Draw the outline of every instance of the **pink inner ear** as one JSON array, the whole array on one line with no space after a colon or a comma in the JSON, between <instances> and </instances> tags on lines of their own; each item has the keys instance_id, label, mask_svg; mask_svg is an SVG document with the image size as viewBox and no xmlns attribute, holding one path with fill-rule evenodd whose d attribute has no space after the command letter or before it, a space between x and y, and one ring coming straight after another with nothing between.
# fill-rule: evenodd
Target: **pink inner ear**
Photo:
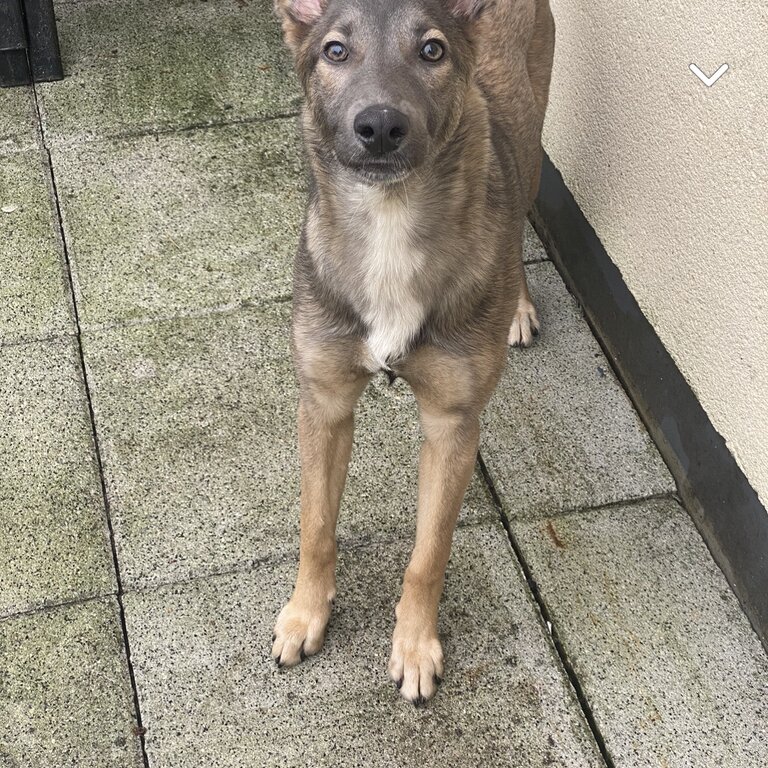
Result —
<instances>
[{"instance_id":1,"label":"pink inner ear","mask_svg":"<svg viewBox=\"0 0 768 768\"><path fill-rule=\"evenodd\" d=\"M302 22L308 23L313 21L321 15L323 8L323 0L294 0L291 7L293 15Z\"/></svg>"}]
</instances>

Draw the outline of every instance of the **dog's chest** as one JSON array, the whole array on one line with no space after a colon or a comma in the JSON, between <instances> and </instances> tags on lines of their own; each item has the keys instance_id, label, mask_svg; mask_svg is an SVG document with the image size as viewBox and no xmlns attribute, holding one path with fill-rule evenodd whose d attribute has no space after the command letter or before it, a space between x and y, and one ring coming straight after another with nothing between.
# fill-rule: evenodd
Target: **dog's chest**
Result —
<instances>
[{"instance_id":1,"label":"dog's chest","mask_svg":"<svg viewBox=\"0 0 768 768\"><path fill-rule=\"evenodd\" d=\"M365 229L362 233L363 246L361 256L362 301L361 314L368 328L367 345L375 367L388 368L391 362L405 353L410 343L421 327L425 312L416 290L416 281L424 266L424 256L413 243L414 220L412 211L402 200L389 198L374 190L363 200Z\"/></svg>"}]
</instances>

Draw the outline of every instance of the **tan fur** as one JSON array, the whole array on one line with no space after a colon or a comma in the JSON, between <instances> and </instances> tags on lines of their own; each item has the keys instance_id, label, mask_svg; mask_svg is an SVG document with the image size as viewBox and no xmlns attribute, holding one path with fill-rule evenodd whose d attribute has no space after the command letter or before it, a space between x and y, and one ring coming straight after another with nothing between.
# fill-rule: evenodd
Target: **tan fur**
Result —
<instances>
[{"instance_id":1,"label":"tan fur","mask_svg":"<svg viewBox=\"0 0 768 768\"><path fill-rule=\"evenodd\" d=\"M300 388L299 437L301 460L301 544L299 570L293 595L277 619L272 653L280 665L292 666L321 648L335 592L336 524L351 449L354 406L373 373L385 368L409 382L417 399L424 438L420 459L416 542L403 582L389 668L405 699L417 703L432 697L445 668L437 628L438 607L455 524L477 455L480 416L497 383L506 359L507 342L527 345L539 325L525 282L521 253L524 216L536 194L541 161L540 139L551 71L554 28L547 0L498 0L473 23L467 56L477 56L477 66L468 82L437 67L424 88L456 90L445 98L442 127L421 146L418 168L394 184L365 185L337 159L319 100L338 100L339 121L347 120L345 68L310 64L321 34L289 14L295 0L276 0L288 42L294 52L307 98L302 124L309 156L313 187L295 270L293 348ZM455 12L472 16L483 3L455 0ZM302 0L301 13L323 12L321 0ZM423 132L418 110L414 111L414 133ZM324 31L333 40L344 31Z\"/></svg>"},{"instance_id":2,"label":"tan fur","mask_svg":"<svg viewBox=\"0 0 768 768\"><path fill-rule=\"evenodd\" d=\"M301 531L300 564L293 596L278 616L272 652L282 665L294 666L306 655L312 655L321 649L335 591L335 575L336 553L335 529L351 451L353 434L353 408L370 377L361 372L350 372L346 359L337 349L326 352L321 346L314 350L315 358L307 362L300 375L304 382L299 410L299 438L301 469Z\"/></svg>"}]
</instances>

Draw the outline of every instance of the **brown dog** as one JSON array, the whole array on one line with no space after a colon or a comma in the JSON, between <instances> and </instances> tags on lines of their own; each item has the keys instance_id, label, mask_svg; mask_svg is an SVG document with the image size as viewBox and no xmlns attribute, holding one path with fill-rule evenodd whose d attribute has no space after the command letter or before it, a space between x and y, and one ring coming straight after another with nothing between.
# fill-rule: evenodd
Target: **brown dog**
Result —
<instances>
[{"instance_id":1,"label":"brown dog","mask_svg":"<svg viewBox=\"0 0 768 768\"><path fill-rule=\"evenodd\" d=\"M437 613L454 527L477 456L480 415L496 385L505 362L507 343L527 345L539 326L528 293L522 263L523 223L537 190L541 159L540 137L548 95L555 29L547 0L275 0L306 98L302 121L312 185L294 276L293 351L300 388L299 439L302 471L300 564L293 595L277 619L272 653L280 665L293 665L321 648L335 593L336 524L352 443L354 405L371 377L379 371L407 380L416 395L425 439L421 450L416 544L404 577L389 670L405 698L417 704L433 696L444 668L437 628Z\"/></svg>"}]
</instances>

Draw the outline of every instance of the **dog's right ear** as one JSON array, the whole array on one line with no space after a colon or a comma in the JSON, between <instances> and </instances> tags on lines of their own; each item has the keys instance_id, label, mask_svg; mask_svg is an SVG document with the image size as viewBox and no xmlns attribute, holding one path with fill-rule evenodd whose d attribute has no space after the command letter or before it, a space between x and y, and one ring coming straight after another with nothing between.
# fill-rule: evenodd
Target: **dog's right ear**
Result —
<instances>
[{"instance_id":1,"label":"dog's right ear","mask_svg":"<svg viewBox=\"0 0 768 768\"><path fill-rule=\"evenodd\" d=\"M491 4L491 0L449 0L448 4L451 11L455 16L471 21L479 17L484 10Z\"/></svg>"},{"instance_id":2,"label":"dog's right ear","mask_svg":"<svg viewBox=\"0 0 768 768\"><path fill-rule=\"evenodd\" d=\"M278 15L281 19L285 40L291 50L296 51L313 23L321 16L325 9L328 0L275 0L275 8Z\"/></svg>"}]
</instances>

